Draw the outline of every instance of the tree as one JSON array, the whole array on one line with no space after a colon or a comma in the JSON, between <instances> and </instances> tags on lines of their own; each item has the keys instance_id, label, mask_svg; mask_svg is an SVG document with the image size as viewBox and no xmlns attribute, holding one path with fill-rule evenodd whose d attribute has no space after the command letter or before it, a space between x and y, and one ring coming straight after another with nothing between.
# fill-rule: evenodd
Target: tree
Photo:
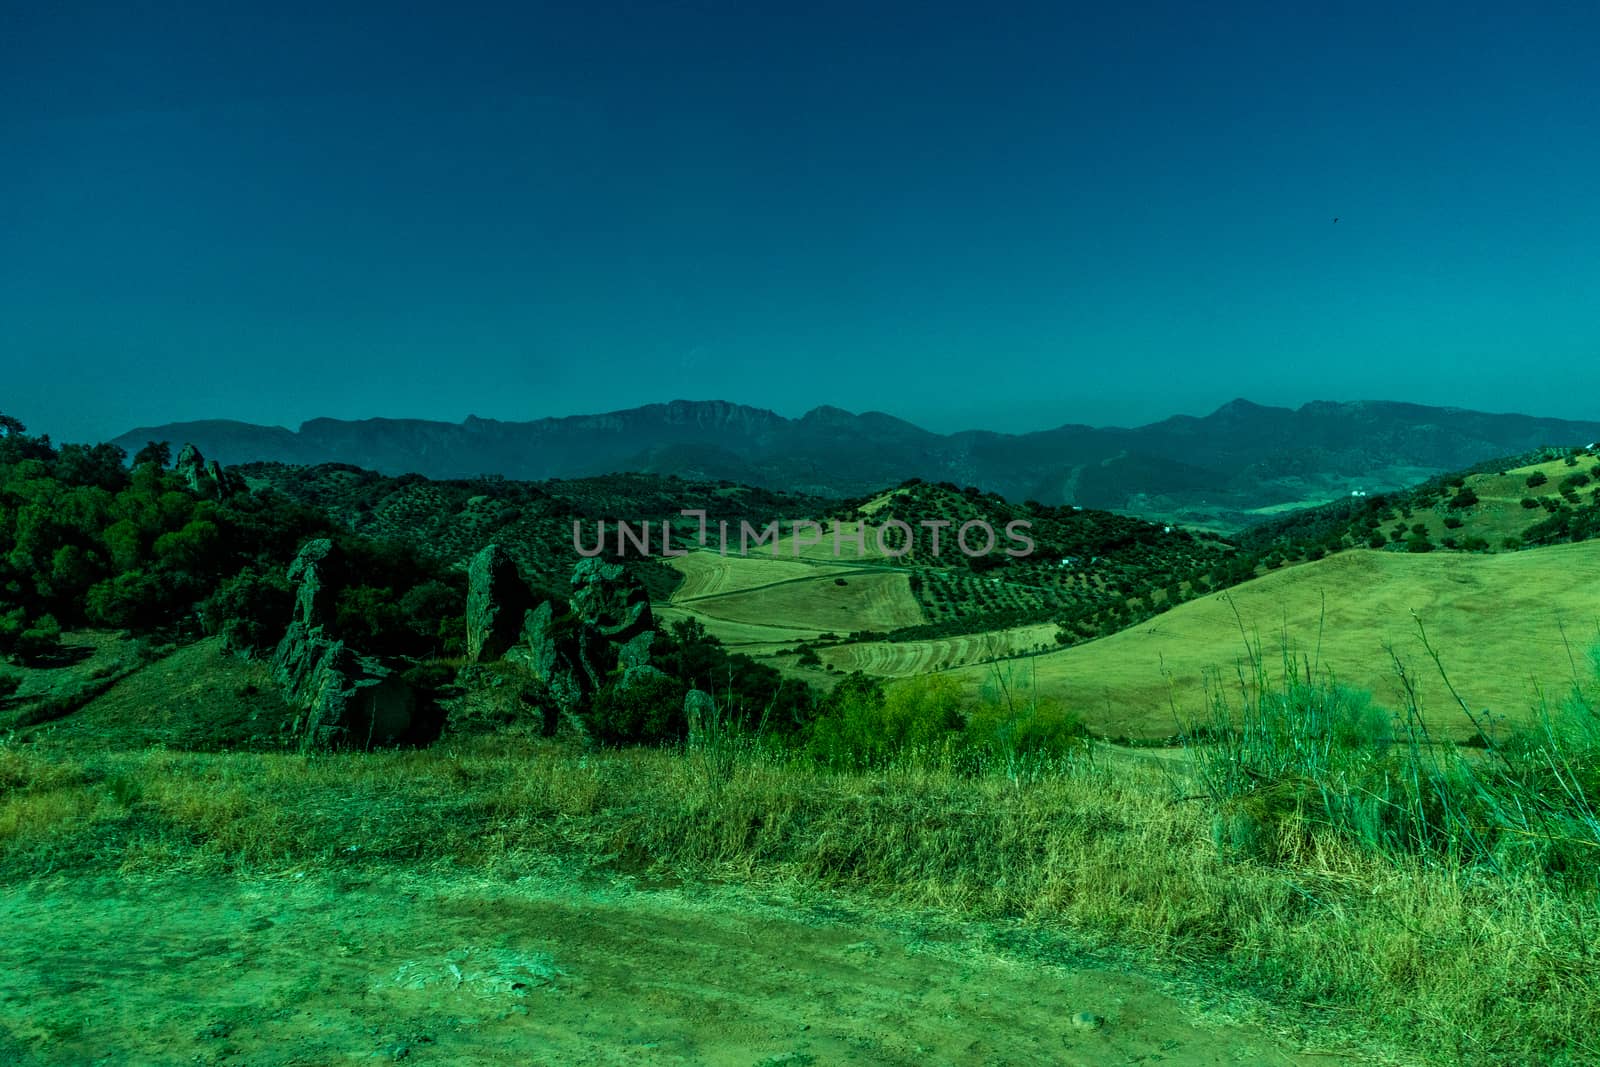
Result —
<instances>
[{"instance_id":1,"label":"tree","mask_svg":"<svg viewBox=\"0 0 1600 1067\"><path fill-rule=\"evenodd\" d=\"M153 464L159 468L166 468L170 466L172 461L172 451L170 443L164 441L160 442L150 441L136 453L133 459L133 465L137 467L147 464Z\"/></svg>"},{"instance_id":2,"label":"tree","mask_svg":"<svg viewBox=\"0 0 1600 1067\"><path fill-rule=\"evenodd\" d=\"M273 647L281 638L293 611L293 591L279 569L264 572L248 568L221 584L213 595L205 601L200 610L203 624L208 633L223 635L225 650L246 654Z\"/></svg>"},{"instance_id":3,"label":"tree","mask_svg":"<svg viewBox=\"0 0 1600 1067\"><path fill-rule=\"evenodd\" d=\"M458 587L438 580L430 580L413 587L400 600L399 607L408 628L428 645L431 651L449 654L458 642L464 648L465 634L465 595Z\"/></svg>"}]
</instances>

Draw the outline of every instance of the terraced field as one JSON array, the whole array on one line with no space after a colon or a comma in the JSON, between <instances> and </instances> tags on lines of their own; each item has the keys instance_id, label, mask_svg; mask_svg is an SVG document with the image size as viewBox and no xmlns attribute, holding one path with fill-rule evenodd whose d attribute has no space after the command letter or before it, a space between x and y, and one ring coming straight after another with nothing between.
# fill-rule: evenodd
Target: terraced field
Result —
<instances>
[{"instance_id":1,"label":"terraced field","mask_svg":"<svg viewBox=\"0 0 1600 1067\"><path fill-rule=\"evenodd\" d=\"M684 575L684 580L674 593L672 601L680 604L687 601L745 591L784 581L817 579L857 570L846 565L828 566L781 558L724 556L712 551L694 551L685 556L668 558L667 563Z\"/></svg>"},{"instance_id":2,"label":"terraced field","mask_svg":"<svg viewBox=\"0 0 1600 1067\"><path fill-rule=\"evenodd\" d=\"M667 604L658 606L657 614L667 621L692 616L728 646L754 654L764 654L827 634L843 635L862 630L890 630L927 622L905 571L861 565L815 563L763 555L724 557L713 551L698 551L665 561L686 576Z\"/></svg>"},{"instance_id":3,"label":"terraced field","mask_svg":"<svg viewBox=\"0 0 1600 1067\"><path fill-rule=\"evenodd\" d=\"M966 634L928 640L898 642L876 641L858 642L817 650L824 664L846 673L859 670L878 677L904 677L1031 652L1043 648L1055 648L1055 624L1040 624L978 634Z\"/></svg>"}]
</instances>

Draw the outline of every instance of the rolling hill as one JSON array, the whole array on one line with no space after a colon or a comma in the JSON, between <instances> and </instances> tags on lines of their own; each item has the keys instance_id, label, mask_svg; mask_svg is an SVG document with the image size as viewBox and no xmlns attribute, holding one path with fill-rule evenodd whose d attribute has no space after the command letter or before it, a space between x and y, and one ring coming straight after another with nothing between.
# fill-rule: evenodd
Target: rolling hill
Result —
<instances>
[{"instance_id":1,"label":"rolling hill","mask_svg":"<svg viewBox=\"0 0 1600 1067\"><path fill-rule=\"evenodd\" d=\"M1425 719L1437 734L1465 739L1474 732L1426 655L1416 628L1420 618L1455 687L1472 711L1526 719L1544 695L1557 705L1569 690L1576 671L1585 670L1584 653L1600 636L1600 542L1593 541L1489 556L1452 553L1417 554L1354 550L1271 573L1222 593L1200 598L1106 638L1008 663L957 666L952 672L974 693L1004 668L1013 682L1031 684L1043 698L1062 701L1108 736L1161 737L1177 732L1172 708L1196 716L1205 709L1208 671L1237 698L1239 665L1248 663L1246 637L1260 644L1267 666L1277 677L1283 649L1350 686L1369 691L1387 708L1402 707L1390 648L1401 658L1419 688ZM908 646L894 656L872 648L874 674L899 674L917 671L923 653ZM863 650L848 647L820 649L824 662L846 670L865 665Z\"/></svg>"}]
</instances>

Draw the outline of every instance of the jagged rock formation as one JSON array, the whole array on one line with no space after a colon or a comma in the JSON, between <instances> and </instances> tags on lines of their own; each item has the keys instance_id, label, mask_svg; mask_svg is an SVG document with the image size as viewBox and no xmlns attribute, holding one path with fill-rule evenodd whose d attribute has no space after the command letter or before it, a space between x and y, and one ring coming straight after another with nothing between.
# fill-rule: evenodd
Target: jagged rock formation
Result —
<instances>
[{"instance_id":1,"label":"jagged rock formation","mask_svg":"<svg viewBox=\"0 0 1600 1067\"><path fill-rule=\"evenodd\" d=\"M621 566L592 559L580 561L573 571L571 599L564 605L549 601L522 609L533 598L514 564L498 545L489 545L474 558L469 569L468 624L469 660L482 663L505 657L525 668L542 688L543 699L570 723L582 727L577 716L584 703L609 685L626 688L662 674L648 663L656 629L647 594L641 583Z\"/></svg>"},{"instance_id":2,"label":"jagged rock formation","mask_svg":"<svg viewBox=\"0 0 1600 1067\"><path fill-rule=\"evenodd\" d=\"M216 460L205 460L199 449L191 443L186 443L180 451L174 465L174 471L183 476L190 490L207 499L219 500L242 487L242 480L235 475L224 471Z\"/></svg>"},{"instance_id":3,"label":"jagged rock formation","mask_svg":"<svg viewBox=\"0 0 1600 1067\"><path fill-rule=\"evenodd\" d=\"M594 690L599 689L613 670L635 668L648 664L650 647L654 638L654 620L645 588L619 564L584 558L576 566L571 580L573 591L570 602L572 613L581 623L577 630L581 663Z\"/></svg>"},{"instance_id":4,"label":"jagged rock formation","mask_svg":"<svg viewBox=\"0 0 1600 1067\"><path fill-rule=\"evenodd\" d=\"M362 655L327 633L339 569L335 546L325 538L307 542L290 566L287 577L297 586L294 616L271 661L274 680L282 687L286 701L298 712L288 727L302 751L347 747L365 748L400 741L412 729L417 713L416 695L400 676L372 657Z\"/></svg>"},{"instance_id":5,"label":"jagged rock formation","mask_svg":"<svg viewBox=\"0 0 1600 1067\"><path fill-rule=\"evenodd\" d=\"M497 544L489 544L474 556L468 568L469 583L466 613L468 661L473 663L488 662L500 659L521 639L527 613L533 606L533 597L511 557Z\"/></svg>"}]
</instances>

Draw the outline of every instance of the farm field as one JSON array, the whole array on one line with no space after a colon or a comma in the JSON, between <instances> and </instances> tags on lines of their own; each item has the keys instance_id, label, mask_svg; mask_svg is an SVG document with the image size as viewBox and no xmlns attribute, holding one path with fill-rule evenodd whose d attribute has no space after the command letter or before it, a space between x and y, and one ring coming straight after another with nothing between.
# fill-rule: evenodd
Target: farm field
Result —
<instances>
[{"instance_id":1,"label":"farm field","mask_svg":"<svg viewBox=\"0 0 1600 1067\"><path fill-rule=\"evenodd\" d=\"M1400 708L1400 690L1389 648L1399 656L1416 684L1429 727L1446 736L1466 738L1474 732L1429 659L1416 630L1419 618L1460 695L1475 714L1485 709L1511 719L1526 718L1543 694L1556 703L1563 699L1595 638L1600 612L1600 544L1589 542L1490 556L1447 553L1414 554L1356 550L1266 575L1223 593L1192 601L1118 634L1006 665L1017 681L1080 712L1096 730L1110 736L1160 737L1177 731L1172 709L1195 716L1205 709L1207 673L1213 671L1235 696L1240 665L1247 664L1246 638L1259 643L1268 669L1277 677L1283 649L1349 686L1370 691L1383 706ZM992 676L996 667L976 664L952 672L975 692Z\"/></svg>"},{"instance_id":2,"label":"farm field","mask_svg":"<svg viewBox=\"0 0 1600 1067\"><path fill-rule=\"evenodd\" d=\"M685 575L685 581L658 612L665 619L688 616L698 618L715 637L746 652L755 647L816 638L825 633L846 634L861 630L887 630L925 623L925 614L911 591L908 574L900 570L843 564L819 564L766 556L724 557L714 552L701 551L667 561Z\"/></svg>"}]
</instances>

